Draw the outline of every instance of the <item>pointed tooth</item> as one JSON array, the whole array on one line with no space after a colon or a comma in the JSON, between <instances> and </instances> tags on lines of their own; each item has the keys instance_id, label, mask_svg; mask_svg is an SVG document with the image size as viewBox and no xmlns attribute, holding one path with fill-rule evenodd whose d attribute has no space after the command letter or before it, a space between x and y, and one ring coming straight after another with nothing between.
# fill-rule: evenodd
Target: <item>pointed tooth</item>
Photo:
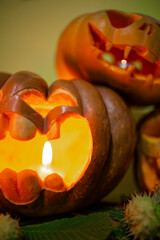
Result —
<instances>
[{"instance_id":1,"label":"pointed tooth","mask_svg":"<svg viewBox=\"0 0 160 240\"><path fill-rule=\"evenodd\" d=\"M0 182L1 190L6 199L8 199L10 201L15 203L20 202L20 196L17 190L17 173L14 171L8 168L5 168L0 174Z\"/></svg>"},{"instance_id":2,"label":"pointed tooth","mask_svg":"<svg viewBox=\"0 0 160 240\"><path fill-rule=\"evenodd\" d=\"M106 51L110 51L112 47L112 43L109 41L108 40L105 46L106 47Z\"/></svg>"},{"instance_id":3,"label":"pointed tooth","mask_svg":"<svg viewBox=\"0 0 160 240\"><path fill-rule=\"evenodd\" d=\"M17 189L20 196L21 202L24 203L29 202L35 200L39 196L41 189L41 181L36 171L30 170L31 169L26 169L24 170L23 170L17 174Z\"/></svg>"},{"instance_id":4,"label":"pointed tooth","mask_svg":"<svg viewBox=\"0 0 160 240\"><path fill-rule=\"evenodd\" d=\"M132 49L132 46L126 46L124 52L124 58L127 59L129 54Z\"/></svg>"},{"instance_id":5,"label":"pointed tooth","mask_svg":"<svg viewBox=\"0 0 160 240\"><path fill-rule=\"evenodd\" d=\"M132 65L128 67L127 71L130 73L132 73L135 69L136 67L133 65Z\"/></svg>"},{"instance_id":6,"label":"pointed tooth","mask_svg":"<svg viewBox=\"0 0 160 240\"><path fill-rule=\"evenodd\" d=\"M153 77L153 75L152 74L148 74L147 76L147 80L150 81L152 81Z\"/></svg>"},{"instance_id":7,"label":"pointed tooth","mask_svg":"<svg viewBox=\"0 0 160 240\"><path fill-rule=\"evenodd\" d=\"M145 75L135 73L134 75L137 80L142 80L142 81L146 80L146 76L143 76Z\"/></svg>"},{"instance_id":8,"label":"pointed tooth","mask_svg":"<svg viewBox=\"0 0 160 240\"><path fill-rule=\"evenodd\" d=\"M44 179L44 186L47 190L48 189L59 192L64 191L68 190L67 189L67 187L64 182L62 177L57 173L53 173L49 175Z\"/></svg>"},{"instance_id":9,"label":"pointed tooth","mask_svg":"<svg viewBox=\"0 0 160 240\"><path fill-rule=\"evenodd\" d=\"M151 86L153 83L153 75L151 74L146 75L140 74L135 73L134 76L137 78L135 79L141 80L145 80L146 81L147 79L148 83L149 81Z\"/></svg>"},{"instance_id":10,"label":"pointed tooth","mask_svg":"<svg viewBox=\"0 0 160 240\"><path fill-rule=\"evenodd\" d=\"M28 140L34 137L36 133L36 129L37 129L34 123L30 120L18 114L15 114L11 117L9 129L10 133L11 136L16 139L21 140Z\"/></svg>"},{"instance_id":11,"label":"pointed tooth","mask_svg":"<svg viewBox=\"0 0 160 240\"><path fill-rule=\"evenodd\" d=\"M153 75L152 74L148 74L146 77L146 79L149 83L150 86L154 85L153 84Z\"/></svg>"}]
</instances>

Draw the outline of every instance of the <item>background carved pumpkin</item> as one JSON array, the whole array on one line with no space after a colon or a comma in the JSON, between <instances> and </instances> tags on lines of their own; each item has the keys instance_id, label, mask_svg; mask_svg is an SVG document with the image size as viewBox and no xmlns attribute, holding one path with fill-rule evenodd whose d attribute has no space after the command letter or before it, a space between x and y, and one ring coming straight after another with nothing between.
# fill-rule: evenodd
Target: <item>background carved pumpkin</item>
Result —
<instances>
[{"instance_id":1,"label":"background carved pumpkin","mask_svg":"<svg viewBox=\"0 0 160 240\"><path fill-rule=\"evenodd\" d=\"M139 125L139 139L137 147L137 152L136 169L135 167L137 179L138 184L142 191L153 191L153 188L154 190L156 184L160 184L160 110L158 109L157 109L146 116L142 119Z\"/></svg>"},{"instance_id":2,"label":"background carved pumpkin","mask_svg":"<svg viewBox=\"0 0 160 240\"><path fill-rule=\"evenodd\" d=\"M102 87L95 87L85 81L79 80L75 80L69 81L61 80L54 82L49 88L44 80L35 74L28 72L19 72L10 76L3 86L1 86L0 116L1 124L0 135L1 139L0 146L1 163L0 168L0 209L4 211L9 211L13 213L30 216L41 216L66 212L80 208L92 203L105 195L115 187L124 174L128 166L134 150L135 140L135 126L130 114L124 102L118 95L108 88ZM43 164L42 150L47 140L53 152L52 162Z\"/></svg>"},{"instance_id":3,"label":"background carved pumpkin","mask_svg":"<svg viewBox=\"0 0 160 240\"><path fill-rule=\"evenodd\" d=\"M59 78L71 79L76 78L84 79L91 82L96 83L106 84L121 92L131 103L144 105L156 103L160 102L160 22L157 20L145 15L131 13L131 14L113 10L107 10L86 14L81 16L72 21L66 28L60 37L58 45L56 60L56 68Z\"/></svg>"}]
</instances>

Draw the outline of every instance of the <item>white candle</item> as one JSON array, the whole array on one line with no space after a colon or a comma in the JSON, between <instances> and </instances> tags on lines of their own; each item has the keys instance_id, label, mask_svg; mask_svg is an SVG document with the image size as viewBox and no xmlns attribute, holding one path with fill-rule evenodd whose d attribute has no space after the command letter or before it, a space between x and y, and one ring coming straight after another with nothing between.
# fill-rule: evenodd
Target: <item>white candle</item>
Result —
<instances>
[{"instance_id":1,"label":"white candle","mask_svg":"<svg viewBox=\"0 0 160 240\"><path fill-rule=\"evenodd\" d=\"M50 142L48 141L46 141L43 148L42 155L42 162L43 166L48 167L51 165L52 161L52 147Z\"/></svg>"},{"instance_id":2,"label":"white candle","mask_svg":"<svg viewBox=\"0 0 160 240\"><path fill-rule=\"evenodd\" d=\"M53 173L57 173L58 174L63 178L64 178L64 174L59 171L55 171L52 166L53 165L52 160L53 162L53 155L52 146L50 142L48 141L47 140L44 144L44 146L42 152L42 164L40 165L38 165L30 167L28 168L36 171L37 171L38 174L43 181L48 175L49 175Z\"/></svg>"},{"instance_id":3,"label":"white candle","mask_svg":"<svg viewBox=\"0 0 160 240\"><path fill-rule=\"evenodd\" d=\"M119 62L118 61L118 66L123 69L126 69L128 66L127 60L123 59Z\"/></svg>"},{"instance_id":4,"label":"white candle","mask_svg":"<svg viewBox=\"0 0 160 240\"><path fill-rule=\"evenodd\" d=\"M44 178L50 174L54 173L54 171L52 167L51 168L52 158L52 147L50 142L48 141L46 141L43 148L42 155L42 165L40 166L38 166L37 171L42 180L44 180Z\"/></svg>"}]
</instances>

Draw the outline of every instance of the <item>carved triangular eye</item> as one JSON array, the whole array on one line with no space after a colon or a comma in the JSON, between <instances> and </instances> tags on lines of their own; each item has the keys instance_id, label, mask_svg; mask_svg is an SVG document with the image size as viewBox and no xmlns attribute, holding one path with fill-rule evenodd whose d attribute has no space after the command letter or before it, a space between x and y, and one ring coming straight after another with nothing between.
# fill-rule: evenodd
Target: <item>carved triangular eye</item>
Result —
<instances>
[{"instance_id":1,"label":"carved triangular eye","mask_svg":"<svg viewBox=\"0 0 160 240\"><path fill-rule=\"evenodd\" d=\"M101 31L96 28L93 24L89 23L88 25L90 34L93 41L93 45L99 49L103 51L105 51L105 48L106 40L104 36Z\"/></svg>"},{"instance_id":2,"label":"carved triangular eye","mask_svg":"<svg viewBox=\"0 0 160 240\"><path fill-rule=\"evenodd\" d=\"M144 23L144 24L140 26L139 30L145 31L149 36L154 30L153 26L150 24Z\"/></svg>"},{"instance_id":3,"label":"carved triangular eye","mask_svg":"<svg viewBox=\"0 0 160 240\"><path fill-rule=\"evenodd\" d=\"M118 28L123 28L128 26L140 19L142 18L142 17L136 14L129 14L122 12L113 10L109 10L106 12L113 27Z\"/></svg>"}]
</instances>

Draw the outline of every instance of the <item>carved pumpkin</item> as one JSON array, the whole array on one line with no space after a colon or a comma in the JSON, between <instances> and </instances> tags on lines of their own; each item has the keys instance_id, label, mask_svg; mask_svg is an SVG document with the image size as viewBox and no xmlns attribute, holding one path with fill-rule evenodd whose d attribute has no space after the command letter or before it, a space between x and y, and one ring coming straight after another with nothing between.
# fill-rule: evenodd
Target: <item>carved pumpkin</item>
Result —
<instances>
[{"instance_id":1,"label":"carved pumpkin","mask_svg":"<svg viewBox=\"0 0 160 240\"><path fill-rule=\"evenodd\" d=\"M135 127L129 112L123 100L115 93L111 90L104 87L95 87L85 81L79 80L74 80L70 81L60 80L55 82L48 88L46 82L38 76L29 72L19 72L9 77L1 88L0 115L1 124L0 133L0 154L1 158L0 171L0 209L4 211L30 216L41 216L66 212L80 208L94 202L105 195L115 187L124 174L128 166L133 153L135 142ZM42 154L42 150L47 141L48 145L47 152L52 148L53 156L49 156L43 164Z\"/></svg>"},{"instance_id":2,"label":"carved pumpkin","mask_svg":"<svg viewBox=\"0 0 160 240\"><path fill-rule=\"evenodd\" d=\"M60 37L58 44L56 60L56 68L59 78L71 79L76 78L84 79L91 82L96 83L106 84L121 92L131 102L135 104L150 104L160 102L160 23L159 21L148 16L132 13L131 14L113 10L107 10L86 14L81 16L72 21L66 28Z\"/></svg>"},{"instance_id":3,"label":"carved pumpkin","mask_svg":"<svg viewBox=\"0 0 160 240\"><path fill-rule=\"evenodd\" d=\"M156 184L160 184L160 110L158 109L157 109L142 119L139 125L139 140L137 152L138 153L136 165L136 169L135 167L137 178L138 184L143 191L153 191L153 188L154 190Z\"/></svg>"}]
</instances>

